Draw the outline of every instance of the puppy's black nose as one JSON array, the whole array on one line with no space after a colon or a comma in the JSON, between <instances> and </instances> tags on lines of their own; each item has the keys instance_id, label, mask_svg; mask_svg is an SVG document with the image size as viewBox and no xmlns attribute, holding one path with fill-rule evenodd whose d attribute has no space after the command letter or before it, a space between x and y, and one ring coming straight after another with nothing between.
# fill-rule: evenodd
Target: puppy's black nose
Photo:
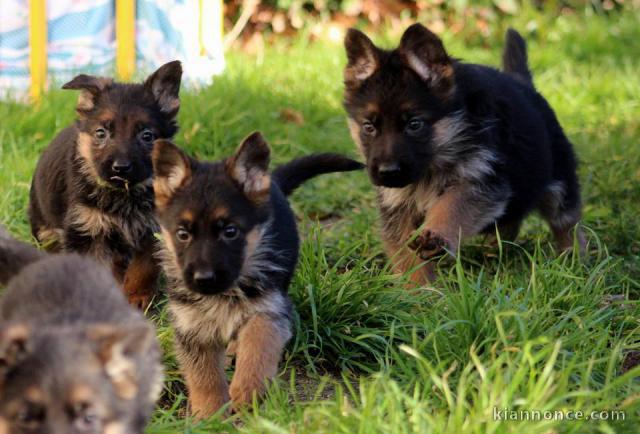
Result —
<instances>
[{"instance_id":1,"label":"puppy's black nose","mask_svg":"<svg viewBox=\"0 0 640 434\"><path fill-rule=\"evenodd\" d=\"M212 286L216 283L216 273L212 270L198 270L194 272L193 277L194 281L198 287L203 288L208 288Z\"/></svg>"},{"instance_id":2,"label":"puppy's black nose","mask_svg":"<svg viewBox=\"0 0 640 434\"><path fill-rule=\"evenodd\" d=\"M392 176L397 174L401 172L401 168L400 164L393 162L395 163L386 163L380 164L378 168L378 172L382 175L386 176L390 175Z\"/></svg>"},{"instance_id":3,"label":"puppy's black nose","mask_svg":"<svg viewBox=\"0 0 640 434\"><path fill-rule=\"evenodd\" d=\"M132 169L132 164L129 160L123 159L116 159L112 165L112 169L115 173L122 174L129 173Z\"/></svg>"}]
</instances>

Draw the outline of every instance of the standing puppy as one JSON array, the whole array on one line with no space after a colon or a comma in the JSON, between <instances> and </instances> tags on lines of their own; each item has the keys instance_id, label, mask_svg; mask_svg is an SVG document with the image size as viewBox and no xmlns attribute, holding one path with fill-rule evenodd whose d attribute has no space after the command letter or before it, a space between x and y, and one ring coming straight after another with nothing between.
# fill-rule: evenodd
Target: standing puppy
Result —
<instances>
[{"instance_id":1,"label":"standing puppy","mask_svg":"<svg viewBox=\"0 0 640 434\"><path fill-rule=\"evenodd\" d=\"M165 247L164 268L170 280L169 305L175 332L178 359L187 384L192 412L199 418L210 416L231 398L235 407L250 403L254 393L259 397L263 394L267 381L275 375L285 345L291 336L291 319L293 307L286 292L297 262L299 242L295 220L286 198L295 188L308 179L323 173L354 170L363 167L360 163L339 155L323 154L300 158L278 168L271 176L268 171L271 150L258 132L245 139L233 156L220 162L199 162L190 158L169 141L157 141L153 149L154 186L157 210ZM224 368L226 346L232 341L236 342L236 372L228 389Z\"/></svg>"},{"instance_id":2,"label":"standing puppy","mask_svg":"<svg viewBox=\"0 0 640 434\"><path fill-rule=\"evenodd\" d=\"M345 40L348 62L345 71L345 105L353 138L366 158L370 178L377 187L383 238L389 255L400 272L415 269L415 265L446 250L455 254L461 239L483 232L494 232L496 224L503 238L515 238L524 217L536 208L548 222L560 250L573 246L573 229L580 220L581 207L574 152L550 106L534 88L527 62L525 42L516 31L509 30L504 58L504 72L485 66L462 63L450 57L437 36L417 23L405 31L398 48L388 51L377 48L366 35L354 29L349 30ZM433 269L423 267L411 275L419 283L433 277ZM414 232L420 228L422 232L414 239ZM582 237L578 228L577 237L582 245Z\"/></svg>"},{"instance_id":3,"label":"standing puppy","mask_svg":"<svg viewBox=\"0 0 640 434\"><path fill-rule=\"evenodd\" d=\"M78 120L59 134L44 152L39 161L33 178L30 196L29 216L33 235L43 244L58 244L65 251L89 254L112 269L118 281L124 283L125 291L134 305L146 306L154 292L159 270L152 258L154 232L157 228L153 214L152 170L150 156L153 141L157 138L171 138L177 130L176 117L179 107L179 90L182 71L180 62L174 61L162 66L142 84L120 84L106 78L79 75L62 88L81 90L77 106Z\"/></svg>"},{"instance_id":4,"label":"standing puppy","mask_svg":"<svg viewBox=\"0 0 640 434\"><path fill-rule=\"evenodd\" d=\"M129 305L110 272L90 259L73 254L48 255L13 239L0 226L0 286L9 283L0 302L0 433L15 434L39 433L56 434L125 434L142 433L162 389L162 372L159 349L153 329L140 314Z\"/></svg>"}]
</instances>

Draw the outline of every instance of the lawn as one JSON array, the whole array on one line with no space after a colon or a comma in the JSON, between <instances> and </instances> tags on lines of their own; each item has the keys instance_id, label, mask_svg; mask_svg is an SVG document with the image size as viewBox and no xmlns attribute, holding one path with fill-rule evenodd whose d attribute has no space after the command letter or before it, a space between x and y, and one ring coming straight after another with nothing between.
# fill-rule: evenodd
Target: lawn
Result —
<instances>
[{"instance_id":1,"label":"lawn","mask_svg":"<svg viewBox=\"0 0 640 434\"><path fill-rule=\"evenodd\" d=\"M172 352L172 334L161 298L147 313L158 326L158 336L165 351L167 387L148 433L235 431L261 433L411 433L471 433L640 432L640 368L627 369L640 350L640 34L640 13L627 12L608 17L577 15L554 18L533 13L499 24L487 40L444 33L445 44L451 54L469 61L498 65L502 47L500 35L509 24L526 32L536 84L550 102L578 151L584 202L584 223L590 241L587 258L555 254L549 232L538 216L529 217L516 244L488 245L481 237L468 242L459 258L441 263L441 277L432 287L408 289L388 270L378 233L374 191L364 173L329 175L307 183L291 197L304 240L300 262L290 292L298 310L294 336L286 351L279 380L272 386L264 403L229 419L217 416L198 424L183 418L187 398ZM210 88L183 93L177 142L198 158L218 159L228 155L249 132L260 129L272 145L275 164L315 151L337 151L355 155L341 104L344 52L339 43L312 42L304 36L279 42L257 55L230 53L227 70ZM74 118L75 92L53 91L36 107L3 102L0 106L0 222L24 240L30 239L26 213L30 179L39 154L52 137ZM496 409L551 411L625 411L625 421L506 420ZM400 36L389 31L373 38L380 43L393 45Z\"/></svg>"}]
</instances>

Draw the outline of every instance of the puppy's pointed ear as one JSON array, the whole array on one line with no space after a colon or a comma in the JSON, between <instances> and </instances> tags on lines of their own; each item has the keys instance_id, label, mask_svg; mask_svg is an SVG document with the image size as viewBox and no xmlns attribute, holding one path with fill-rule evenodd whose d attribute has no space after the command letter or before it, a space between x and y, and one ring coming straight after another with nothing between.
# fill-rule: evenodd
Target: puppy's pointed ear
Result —
<instances>
[{"instance_id":1,"label":"puppy's pointed ear","mask_svg":"<svg viewBox=\"0 0 640 434\"><path fill-rule=\"evenodd\" d=\"M77 76L72 80L62 86L62 89L81 90L76 109L80 113L92 110L99 95L103 92L113 83L113 79L102 77L98 77L82 74Z\"/></svg>"},{"instance_id":2,"label":"puppy's pointed ear","mask_svg":"<svg viewBox=\"0 0 640 434\"><path fill-rule=\"evenodd\" d=\"M29 348L30 329L25 324L12 324L0 329L0 387L2 386L10 370L15 366L28 354Z\"/></svg>"},{"instance_id":3,"label":"puppy's pointed ear","mask_svg":"<svg viewBox=\"0 0 640 434\"><path fill-rule=\"evenodd\" d=\"M189 157L175 145L168 140L155 140L151 156L153 166L154 178L153 182L156 206L160 209L165 207L179 188L189 181L192 175L191 164Z\"/></svg>"},{"instance_id":4,"label":"puppy's pointed ear","mask_svg":"<svg viewBox=\"0 0 640 434\"><path fill-rule=\"evenodd\" d=\"M270 177L268 172L268 168L270 160L270 149L260 132L254 132L243 140L233 156L226 160L226 170L228 174L243 190L246 196L253 200L259 202L263 201L269 197L270 185Z\"/></svg>"},{"instance_id":5,"label":"puppy's pointed ear","mask_svg":"<svg viewBox=\"0 0 640 434\"><path fill-rule=\"evenodd\" d=\"M163 112L172 117L177 114L180 106L179 94L182 72L181 61L172 61L162 66L151 75L147 79L144 84L145 87L153 96L161 110Z\"/></svg>"},{"instance_id":6,"label":"puppy's pointed ear","mask_svg":"<svg viewBox=\"0 0 640 434\"><path fill-rule=\"evenodd\" d=\"M454 73L452 61L445 49L441 40L436 35L420 24L414 24L407 29L402 37L398 51L404 64L415 72L419 77L430 85L442 96L446 97L450 95L454 86Z\"/></svg>"},{"instance_id":7,"label":"puppy's pointed ear","mask_svg":"<svg viewBox=\"0 0 640 434\"><path fill-rule=\"evenodd\" d=\"M131 399L135 397L139 388L138 377L138 358L149 351L152 347L155 337L152 328L145 324L133 326L116 326L109 324L98 324L90 327L86 332L88 337L95 345L97 355L106 373L119 396L124 399Z\"/></svg>"},{"instance_id":8,"label":"puppy's pointed ear","mask_svg":"<svg viewBox=\"0 0 640 434\"><path fill-rule=\"evenodd\" d=\"M351 28L347 32L344 42L348 60L344 73L344 78L346 86L352 88L357 87L365 80L375 73L379 66L379 50L365 34L358 30Z\"/></svg>"}]
</instances>

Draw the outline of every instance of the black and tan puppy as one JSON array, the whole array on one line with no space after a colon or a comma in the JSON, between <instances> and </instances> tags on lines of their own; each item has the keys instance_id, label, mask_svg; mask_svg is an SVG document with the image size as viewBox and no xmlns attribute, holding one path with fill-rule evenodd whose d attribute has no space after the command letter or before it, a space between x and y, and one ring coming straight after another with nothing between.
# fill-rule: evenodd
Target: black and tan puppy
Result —
<instances>
[{"instance_id":1,"label":"black and tan puppy","mask_svg":"<svg viewBox=\"0 0 640 434\"><path fill-rule=\"evenodd\" d=\"M179 107L179 90L182 71L180 62L174 61L161 67L141 84L121 84L107 78L79 75L62 88L81 90L77 106L78 118L74 125L60 132L40 158L32 182L29 213L33 235L44 245L58 245L65 251L89 254L112 269L118 281L123 284L132 304L146 306L155 289L158 271L152 256L154 239L153 235L157 227L153 214L152 170L150 155L155 138L171 138L177 130L176 117Z\"/></svg>"},{"instance_id":2,"label":"black and tan puppy","mask_svg":"<svg viewBox=\"0 0 640 434\"><path fill-rule=\"evenodd\" d=\"M337 154L321 154L300 158L280 167L271 176L268 171L271 150L258 132L245 139L233 156L220 162L199 162L187 156L169 141L157 141L153 150L154 184L157 210L165 247L164 256L165 272L172 281L169 290L169 305L176 337L177 355L187 384L192 412L199 418L211 415L231 398L234 407L251 402L254 393L259 397L264 392L267 380L275 375L285 345L291 336L292 304L286 292L297 262L299 242L294 216L285 197L307 179L324 173L355 170L363 167L360 163ZM229 389L224 372L225 350L230 341L235 341L236 353L235 375Z\"/></svg>"},{"instance_id":3,"label":"black and tan puppy","mask_svg":"<svg viewBox=\"0 0 640 434\"><path fill-rule=\"evenodd\" d=\"M348 62L345 71L345 105L353 138L366 158L370 178L377 187L384 239L388 253L400 272L415 269L420 262L446 250L455 254L461 239L483 232L494 232L496 225L503 237L515 238L522 221L529 212L537 209L548 222L560 250L573 246L573 231L580 219L581 207L574 152L550 106L535 89L528 69L525 42L516 31L509 30L504 58L504 72L485 66L463 63L450 57L437 36L417 23L406 30L397 49L390 51L379 49L360 31L350 29L345 40ZM413 273L413 281L422 282L433 276L433 269L427 266ZM422 232L414 239L414 232L420 228ZM577 239L583 243L578 228Z\"/></svg>"},{"instance_id":4,"label":"black and tan puppy","mask_svg":"<svg viewBox=\"0 0 640 434\"><path fill-rule=\"evenodd\" d=\"M73 254L48 255L13 239L0 227L0 285L8 284L0 303L0 433L13 434L41 433L54 434L129 434L142 432L162 389L162 370L159 350L153 327L145 321L141 314L129 305L109 270L90 259Z\"/></svg>"}]
</instances>

